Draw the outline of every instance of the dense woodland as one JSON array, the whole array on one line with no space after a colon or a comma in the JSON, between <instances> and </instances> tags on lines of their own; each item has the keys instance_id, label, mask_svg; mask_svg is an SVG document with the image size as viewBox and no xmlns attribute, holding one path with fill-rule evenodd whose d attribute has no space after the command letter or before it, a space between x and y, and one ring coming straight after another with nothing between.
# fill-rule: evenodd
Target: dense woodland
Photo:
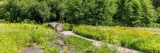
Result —
<instances>
[{"instance_id":1,"label":"dense woodland","mask_svg":"<svg viewBox=\"0 0 160 53\"><path fill-rule=\"evenodd\" d=\"M20 22L39 23L39 24L43 23L56 21L61 22L66 22L74 24L80 24L99 25L109 25L114 26L112 25L124 26L128 26L135 27L139 26L148 27L159 27L160 21L160 1L158 0L3 0L3 5L1 5L1 9L0 19L3 20L10 22Z\"/></svg>"}]
</instances>

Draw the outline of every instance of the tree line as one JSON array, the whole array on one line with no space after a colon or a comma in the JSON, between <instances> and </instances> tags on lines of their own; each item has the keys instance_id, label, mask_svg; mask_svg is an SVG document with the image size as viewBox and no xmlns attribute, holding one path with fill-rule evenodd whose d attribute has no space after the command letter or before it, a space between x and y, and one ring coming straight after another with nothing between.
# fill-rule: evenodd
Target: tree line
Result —
<instances>
[{"instance_id":1,"label":"tree line","mask_svg":"<svg viewBox=\"0 0 160 53\"><path fill-rule=\"evenodd\" d=\"M12 22L25 22L23 21L29 22L33 21L33 22L42 24L41 23L57 21L70 23L75 24L80 24L99 25L110 25L131 26L131 27L142 26L149 27L160 26L160 6L158 2L160 1L156 0L7 0L3 5L1 8L0 19L1 19Z\"/></svg>"}]
</instances>

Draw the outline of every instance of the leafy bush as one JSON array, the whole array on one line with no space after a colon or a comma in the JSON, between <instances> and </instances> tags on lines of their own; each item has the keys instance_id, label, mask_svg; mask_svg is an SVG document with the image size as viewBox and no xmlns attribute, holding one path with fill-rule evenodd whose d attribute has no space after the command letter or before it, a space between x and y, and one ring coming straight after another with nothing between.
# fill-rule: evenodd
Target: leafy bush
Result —
<instances>
[{"instance_id":1,"label":"leafy bush","mask_svg":"<svg viewBox=\"0 0 160 53\"><path fill-rule=\"evenodd\" d=\"M74 32L83 36L99 40L109 40L110 43L114 43L112 42L116 40L120 41L120 42L122 46L138 50L146 52L160 52L160 44L159 46L160 42L157 40L160 40L160 36L158 34L156 35L153 33L148 31L140 30L127 29L118 27L114 27L98 26L91 26L81 25L83 26L78 26L73 28L73 30Z\"/></svg>"}]
</instances>

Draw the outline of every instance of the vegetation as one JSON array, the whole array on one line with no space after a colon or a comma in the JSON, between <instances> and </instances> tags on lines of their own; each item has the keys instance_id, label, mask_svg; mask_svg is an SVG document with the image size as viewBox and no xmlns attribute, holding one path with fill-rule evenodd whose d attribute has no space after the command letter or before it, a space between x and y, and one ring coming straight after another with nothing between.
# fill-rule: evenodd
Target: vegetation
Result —
<instances>
[{"instance_id":1,"label":"vegetation","mask_svg":"<svg viewBox=\"0 0 160 53\"><path fill-rule=\"evenodd\" d=\"M47 53L58 53L60 48L57 46L52 46L48 44L49 42L50 41L55 40L55 39L57 36L56 32L55 32L51 29L46 28L44 23L44 25L27 24L11 23L13 24L9 23L0 23L0 30L1 28L0 35L0 39L1 43L0 44L1 48L0 49L0 53L15 53L23 51L26 47L38 46L42 48L43 48L44 52ZM67 44L67 50L71 52L83 53L92 52L102 53L111 52L113 53L114 52L108 49L107 48L107 44L108 46L107 42L103 47L99 48L93 46L92 43L86 40L76 37L68 37L64 38L64 40Z\"/></svg>"},{"instance_id":2,"label":"vegetation","mask_svg":"<svg viewBox=\"0 0 160 53\"><path fill-rule=\"evenodd\" d=\"M25 48L27 47L38 46L42 48L45 52L46 53L58 53L60 48L56 46L52 46L48 44L48 42L56 38L57 32L54 31L46 27L48 25L43 23L54 22L63 23L65 27L64 26L64 30L71 30L75 33L79 34L88 38L90 38L102 41L107 40L111 44L118 44L114 42L118 42L122 45L121 46L138 50L148 53L159 53L160 51L160 34L159 29L151 28L153 30L143 28L139 29L134 29L137 27L160 27L160 1L158 0L0 0L0 49L0 53L15 53L19 52ZM67 50L72 52L83 53L88 53L92 52L101 53L111 52L112 53L112 51L108 50L111 48L107 48L107 43L104 44L104 47L100 48L94 47L91 42L75 37L67 37L62 41L65 41L67 45ZM27 23L32 23L30 24L25 24ZM43 25L38 25L41 24ZM126 27L121 27L124 26ZM134 28L129 28L132 27Z\"/></svg>"},{"instance_id":3,"label":"vegetation","mask_svg":"<svg viewBox=\"0 0 160 53\"><path fill-rule=\"evenodd\" d=\"M1 28L0 35L0 53L15 53L19 52L25 48L26 47L30 47L36 45L42 46L45 45L44 50L45 48L49 53L49 49L54 48L52 51L55 50L55 52L58 48L57 49L55 47L47 47L46 43L54 39L54 36L52 36L57 34L55 32L50 29L47 28L41 25L25 24L20 24L16 23L10 24L4 23L0 23L0 27L1 25L0 30Z\"/></svg>"},{"instance_id":4,"label":"vegetation","mask_svg":"<svg viewBox=\"0 0 160 53\"><path fill-rule=\"evenodd\" d=\"M115 19L121 22L123 22L121 23L125 26L151 26L149 25L155 23L156 19L156 13L151 1L152 0L121 0L120 2L119 0L118 6L119 4L119 9L117 14L115 18L114 16Z\"/></svg>"},{"instance_id":5,"label":"vegetation","mask_svg":"<svg viewBox=\"0 0 160 53\"><path fill-rule=\"evenodd\" d=\"M108 45L107 43L109 42L105 43L105 45L102 44L103 46L99 48L98 48L94 46L93 46L91 42L83 39L82 38L74 37L66 37L65 39L65 43L66 42L68 46L68 50L71 51L69 53L75 52L78 53L94 53L92 52L100 53L115 53L116 52L113 47L113 49L110 48L109 50ZM77 42L77 40L78 40L78 41Z\"/></svg>"},{"instance_id":6,"label":"vegetation","mask_svg":"<svg viewBox=\"0 0 160 53\"><path fill-rule=\"evenodd\" d=\"M159 22L159 16L157 13L159 13L157 9L153 8L156 7L152 5L152 1L150 0L142 0L144 1L138 0L7 0L7 1L3 3L5 4L0 7L4 8L1 10L2 12L0 16L0 19L3 19L7 21L14 22L21 22L42 23L40 24L48 22L57 21L66 22L74 24L81 24L98 25L110 25L131 26L155 27L160 27L158 26L157 26ZM156 22L157 20L158 22Z\"/></svg>"},{"instance_id":7,"label":"vegetation","mask_svg":"<svg viewBox=\"0 0 160 53\"><path fill-rule=\"evenodd\" d=\"M160 45L159 39L160 41L160 36L157 34L152 33L152 32L141 30L137 30L129 29L118 27L113 27L97 26L91 26L81 25L83 26L78 26L73 28L73 31L76 33L86 37L95 39L100 40L109 40L110 43L113 43L114 41L118 41L120 42L122 46L130 48L135 49L146 52L151 53L149 52L157 53L155 52L160 52L160 47L159 43Z\"/></svg>"}]
</instances>

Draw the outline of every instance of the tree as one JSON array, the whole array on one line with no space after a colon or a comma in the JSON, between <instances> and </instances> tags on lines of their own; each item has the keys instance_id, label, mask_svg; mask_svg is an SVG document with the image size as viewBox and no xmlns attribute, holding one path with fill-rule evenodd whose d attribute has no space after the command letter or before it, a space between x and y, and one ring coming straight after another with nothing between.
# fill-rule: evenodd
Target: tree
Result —
<instances>
[{"instance_id":1,"label":"tree","mask_svg":"<svg viewBox=\"0 0 160 53\"><path fill-rule=\"evenodd\" d=\"M113 15L117 12L117 0L69 0L67 4L68 7L67 8L68 12L67 10L66 17L67 21L72 23L75 22L79 24L84 24L99 25L110 25L108 24L112 23L112 19Z\"/></svg>"},{"instance_id":2,"label":"tree","mask_svg":"<svg viewBox=\"0 0 160 53\"><path fill-rule=\"evenodd\" d=\"M114 20L115 20L119 21L123 23L123 25L128 26L148 26L156 21L156 12L151 2L151 0L120 0L118 5L119 5L118 9L119 9L117 14L114 16Z\"/></svg>"},{"instance_id":3,"label":"tree","mask_svg":"<svg viewBox=\"0 0 160 53\"><path fill-rule=\"evenodd\" d=\"M7 21L16 22L20 22L25 20L26 19L34 20L38 23L43 23L45 21L49 20L50 16L50 8L49 8L47 3L45 2L39 2L36 0L8 0L8 1L5 5L4 10L5 8L5 12L4 15L5 13L5 18Z\"/></svg>"}]
</instances>

